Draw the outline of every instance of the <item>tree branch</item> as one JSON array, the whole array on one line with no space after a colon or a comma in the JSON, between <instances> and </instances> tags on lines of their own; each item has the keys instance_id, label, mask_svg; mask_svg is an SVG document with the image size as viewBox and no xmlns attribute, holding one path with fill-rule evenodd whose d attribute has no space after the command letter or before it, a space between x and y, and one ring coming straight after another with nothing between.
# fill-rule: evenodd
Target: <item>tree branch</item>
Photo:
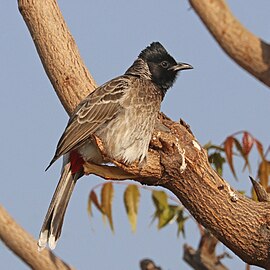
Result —
<instances>
[{"instance_id":1,"label":"tree branch","mask_svg":"<svg viewBox=\"0 0 270 270\"><path fill-rule=\"evenodd\" d=\"M251 177L250 175L249 177L250 179L255 192L259 202L270 202L270 196L262 185Z\"/></svg>"},{"instance_id":2,"label":"tree branch","mask_svg":"<svg viewBox=\"0 0 270 270\"><path fill-rule=\"evenodd\" d=\"M222 179L217 174L210 166L207 155L195 138L183 125L173 122L164 115L160 115L160 121L169 128L170 132L155 131L151 143L147 163L141 169L134 165L128 167L117 161L113 161L117 166L129 173L136 174L140 182L151 185L160 185L170 190L181 200L184 205L197 220L201 224L208 229L222 242L246 262L270 269L269 245L270 241L270 204L265 202L254 202L235 191ZM20 10L33 38L44 67L54 87L57 94L68 112L72 112L75 106L93 87L94 83L80 57L76 46L67 29L55 0L18 0ZM243 57L249 57L249 50ZM261 68L260 74L267 69ZM224 37L228 36L225 31Z\"/></svg>"},{"instance_id":3,"label":"tree branch","mask_svg":"<svg viewBox=\"0 0 270 270\"><path fill-rule=\"evenodd\" d=\"M37 240L35 239L21 227L12 219L4 208L0 204L0 238L6 246L10 249L19 257L31 268L37 270L51 269L64 270L71 270L75 268L69 266L47 249L45 249L41 252L38 253Z\"/></svg>"},{"instance_id":4,"label":"tree branch","mask_svg":"<svg viewBox=\"0 0 270 270\"><path fill-rule=\"evenodd\" d=\"M56 1L48 0L44 0L40 1L36 0L18 0L19 9L29 30L44 68L57 94L61 102L68 114L72 113L79 101L95 89L97 85L84 64L82 59L80 56L77 46L63 18Z\"/></svg>"},{"instance_id":5,"label":"tree branch","mask_svg":"<svg viewBox=\"0 0 270 270\"><path fill-rule=\"evenodd\" d=\"M225 0L189 0L191 5L207 28L225 52L237 63L243 68L254 76L266 85L270 87L270 45L265 42L250 32L235 18L227 5Z\"/></svg>"},{"instance_id":6,"label":"tree branch","mask_svg":"<svg viewBox=\"0 0 270 270\"><path fill-rule=\"evenodd\" d=\"M204 230L200 242L198 250L196 251L191 247L186 244L184 246L184 252L183 259L195 270L228 270L228 268L221 263L220 258L221 260L220 256L221 255L217 256L215 251L218 240L211 234L208 231Z\"/></svg>"},{"instance_id":7,"label":"tree branch","mask_svg":"<svg viewBox=\"0 0 270 270\"><path fill-rule=\"evenodd\" d=\"M158 266L156 266L154 262L150 259L144 259L140 261L140 266L141 270L162 270L162 268Z\"/></svg>"}]
</instances>

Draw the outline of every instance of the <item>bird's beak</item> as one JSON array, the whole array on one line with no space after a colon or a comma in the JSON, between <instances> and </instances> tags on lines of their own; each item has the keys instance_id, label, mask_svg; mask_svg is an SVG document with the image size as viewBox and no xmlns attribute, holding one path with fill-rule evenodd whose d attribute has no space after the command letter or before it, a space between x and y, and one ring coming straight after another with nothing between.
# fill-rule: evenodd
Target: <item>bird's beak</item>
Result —
<instances>
[{"instance_id":1,"label":"bird's beak","mask_svg":"<svg viewBox=\"0 0 270 270\"><path fill-rule=\"evenodd\" d=\"M193 68L190 64L184 63L177 63L177 65L175 65L169 68L169 70L172 70L176 72L181 71L179 70L193 69Z\"/></svg>"}]
</instances>

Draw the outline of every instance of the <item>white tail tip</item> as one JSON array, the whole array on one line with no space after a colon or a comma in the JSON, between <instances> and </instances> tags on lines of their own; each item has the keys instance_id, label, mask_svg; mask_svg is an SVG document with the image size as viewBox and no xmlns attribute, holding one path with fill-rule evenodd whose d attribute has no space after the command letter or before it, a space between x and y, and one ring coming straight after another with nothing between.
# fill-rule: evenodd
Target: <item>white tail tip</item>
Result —
<instances>
[{"instance_id":1,"label":"white tail tip","mask_svg":"<svg viewBox=\"0 0 270 270\"><path fill-rule=\"evenodd\" d=\"M40 233L39 239L38 242L38 251L40 252L45 248L47 244L48 234L48 230L45 231Z\"/></svg>"},{"instance_id":2,"label":"white tail tip","mask_svg":"<svg viewBox=\"0 0 270 270\"><path fill-rule=\"evenodd\" d=\"M56 245L57 245L57 241L55 240L55 236L51 234L49 238L49 241L48 241L50 249L52 250L55 249Z\"/></svg>"}]
</instances>

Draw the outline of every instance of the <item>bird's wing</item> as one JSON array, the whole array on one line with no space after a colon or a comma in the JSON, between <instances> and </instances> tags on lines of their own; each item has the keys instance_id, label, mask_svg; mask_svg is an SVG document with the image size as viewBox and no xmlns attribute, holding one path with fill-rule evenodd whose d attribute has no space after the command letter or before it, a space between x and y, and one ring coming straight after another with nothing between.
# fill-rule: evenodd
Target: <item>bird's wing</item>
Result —
<instances>
[{"instance_id":1,"label":"bird's wing","mask_svg":"<svg viewBox=\"0 0 270 270\"><path fill-rule=\"evenodd\" d=\"M65 154L82 143L94 133L101 126L115 117L122 108L119 102L129 87L133 80L128 76L124 76L118 77L110 81L99 87L82 101L77 107L70 119L64 132L58 143L55 155L49 165L48 168L61 156Z\"/></svg>"}]
</instances>

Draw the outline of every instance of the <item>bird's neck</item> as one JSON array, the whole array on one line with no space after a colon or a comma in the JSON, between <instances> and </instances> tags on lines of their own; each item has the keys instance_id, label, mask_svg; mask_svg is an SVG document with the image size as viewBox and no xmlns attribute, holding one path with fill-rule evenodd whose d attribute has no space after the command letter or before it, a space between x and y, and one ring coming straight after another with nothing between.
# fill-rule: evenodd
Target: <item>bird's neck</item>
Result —
<instances>
[{"instance_id":1,"label":"bird's neck","mask_svg":"<svg viewBox=\"0 0 270 270\"><path fill-rule=\"evenodd\" d=\"M140 58L139 58L134 61L134 63L128 69L125 73L127 75L131 75L139 77L146 79L151 80L151 74L148 65Z\"/></svg>"}]
</instances>

